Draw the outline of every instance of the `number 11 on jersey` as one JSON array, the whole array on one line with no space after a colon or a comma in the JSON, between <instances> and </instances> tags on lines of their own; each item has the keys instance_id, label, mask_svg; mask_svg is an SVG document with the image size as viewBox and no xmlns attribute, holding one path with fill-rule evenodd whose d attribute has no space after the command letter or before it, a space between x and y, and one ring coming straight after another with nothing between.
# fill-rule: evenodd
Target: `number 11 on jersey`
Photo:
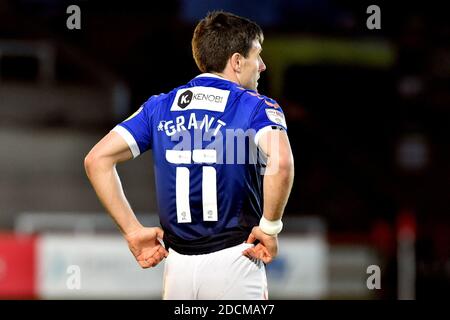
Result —
<instances>
[{"instance_id":1,"label":"number 11 on jersey","mask_svg":"<svg viewBox=\"0 0 450 320\"><path fill-rule=\"evenodd\" d=\"M209 166L203 166L202 171L202 195L203 221L218 221L216 168ZM190 172L188 168L180 166L176 168L176 201L177 219L178 223L192 223L189 198L190 176ZM191 151L166 150L166 160L171 163L176 164L191 164ZM216 163L216 150L208 149L197 149L193 150L192 157L194 163Z\"/></svg>"}]
</instances>

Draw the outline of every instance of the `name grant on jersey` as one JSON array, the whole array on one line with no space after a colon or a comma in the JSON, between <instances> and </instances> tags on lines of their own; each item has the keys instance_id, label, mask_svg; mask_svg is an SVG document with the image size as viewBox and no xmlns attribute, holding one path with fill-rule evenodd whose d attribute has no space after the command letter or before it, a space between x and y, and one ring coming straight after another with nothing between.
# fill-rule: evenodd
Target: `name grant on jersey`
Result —
<instances>
[{"instance_id":1,"label":"name grant on jersey","mask_svg":"<svg viewBox=\"0 0 450 320\"><path fill-rule=\"evenodd\" d=\"M205 114L202 120L198 121L195 113L191 113L187 122L184 115L181 115L175 118L175 120L164 120L160 121L158 127L158 131L164 131L167 136L172 136L179 132L192 129L199 130L205 130L205 132L209 132L210 130L214 130L212 134L214 136L216 136L218 132L222 127L226 126L225 122L219 119L217 121L217 125L213 128L211 127L214 122L215 117Z\"/></svg>"}]
</instances>

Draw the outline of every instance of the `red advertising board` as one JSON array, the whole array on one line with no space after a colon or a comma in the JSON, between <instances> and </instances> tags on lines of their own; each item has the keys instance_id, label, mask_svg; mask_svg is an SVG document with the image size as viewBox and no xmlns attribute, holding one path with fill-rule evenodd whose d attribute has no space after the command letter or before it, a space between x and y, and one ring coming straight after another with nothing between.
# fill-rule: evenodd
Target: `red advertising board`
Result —
<instances>
[{"instance_id":1,"label":"red advertising board","mask_svg":"<svg viewBox=\"0 0 450 320\"><path fill-rule=\"evenodd\" d=\"M35 249L36 237L27 235L18 235L7 233L0 233L0 299L27 299L35 297L35 263L36 259L35 254Z\"/></svg>"}]
</instances>

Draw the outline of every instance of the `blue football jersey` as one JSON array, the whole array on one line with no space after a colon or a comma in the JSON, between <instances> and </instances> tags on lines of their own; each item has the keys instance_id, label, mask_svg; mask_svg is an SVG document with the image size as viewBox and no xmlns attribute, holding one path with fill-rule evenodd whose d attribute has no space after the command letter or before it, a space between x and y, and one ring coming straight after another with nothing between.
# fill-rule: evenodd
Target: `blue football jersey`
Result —
<instances>
[{"instance_id":1,"label":"blue football jersey","mask_svg":"<svg viewBox=\"0 0 450 320\"><path fill-rule=\"evenodd\" d=\"M236 245L245 241L254 226L258 224L262 215L263 197L262 190L264 163L264 156L258 153L257 145L260 134L266 130L280 129L287 130L283 111L276 101L213 74L201 74L188 83L165 94L152 96L132 115L113 129L126 140L134 157L152 148L153 154L159 215L164 234L164 244L183 254L202 254L212 252Z\"/></svg>"}]
</instances>

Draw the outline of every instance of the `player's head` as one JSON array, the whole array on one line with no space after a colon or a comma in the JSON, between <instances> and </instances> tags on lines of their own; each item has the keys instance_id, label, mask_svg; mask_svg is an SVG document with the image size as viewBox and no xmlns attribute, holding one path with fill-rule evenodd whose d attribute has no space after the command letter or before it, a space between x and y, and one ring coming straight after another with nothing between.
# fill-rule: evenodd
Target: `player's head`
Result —
<instances>
[{"instance_id":1,"label":"player's head","mask_svg":"<svg viewBox=\"0 0 450 320\"><path fill-rule=\"evenodd\" d=\"M219 73L223 73L226 68L231 72L238 83L242 86L249 89L256 90L260 73L266 69L266 67L260 56L262 42L264 38L261 28L254 22L242 17L237 16L233 14L221 11L216 11L209 14L198 23L195 29L192 41L192 48L194 59L201 72Z\"/></svg>"}]
</instances>

